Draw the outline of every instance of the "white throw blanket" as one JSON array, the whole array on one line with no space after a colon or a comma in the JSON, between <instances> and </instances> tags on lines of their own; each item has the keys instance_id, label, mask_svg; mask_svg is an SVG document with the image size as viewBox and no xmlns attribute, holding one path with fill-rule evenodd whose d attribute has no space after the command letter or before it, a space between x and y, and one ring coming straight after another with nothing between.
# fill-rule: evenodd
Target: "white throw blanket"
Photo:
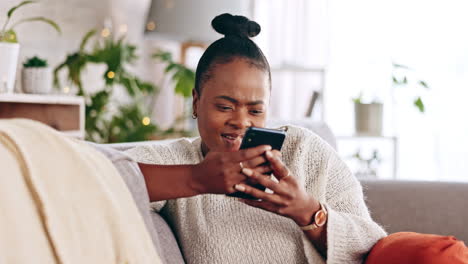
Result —
<instances>
[{"instance_id":1,"label":"white throw blanket","mask_svg":"<svg viewBox=\"0 0 468 264\"><path fill-rule=\"evenodd\" d=\"M161 263L133 199L124 182L110 161L101 154L84 143L67 137L40 123L22 119L0 120L0 263L113 263Z\"/></svg>"}]
</instances>

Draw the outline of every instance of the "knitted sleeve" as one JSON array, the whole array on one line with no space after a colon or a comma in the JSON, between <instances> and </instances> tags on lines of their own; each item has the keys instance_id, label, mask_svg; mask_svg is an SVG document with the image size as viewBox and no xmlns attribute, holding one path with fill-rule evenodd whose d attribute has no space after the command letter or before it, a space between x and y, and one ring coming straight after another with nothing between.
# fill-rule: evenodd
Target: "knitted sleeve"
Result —
<instances>
[{"instance_id":1,"label":"knitted sleeve","mask_svg":"<svg viewBox=\"0 0 468 264\"><path fill-rule=\"evenodd\" d=\"M332 147L322 140L315 134L304 132L304 140L300 143L301 152L307 153L304 157L304 163L307 163L309 171L306 175L305 184L306 190L316 197L319 201L323 202L328 211L327 234L327 264L333 264L350 263L348 264L362 263L366 255L377 241L386 236L385 231L376 223L371 218L363 197L363 193L361 185L344 162L338 155Z\"/></svg>"},{"instance_id":2,"label":"knitted sleeve","mask_svg":"<svg viewBox=\"0 0 468 264\"><path fill-rule=\"evenodd\" d=\"M326 188L326 206L328 210L327 243L327 263L362 263L366 255L377 241L386 236L385 231L376 223L371 218L364 200L362 188L359 182L352 174L349 169L333 150L331 151L326 168L327 181Z\"/></svg>"}]
</instances>

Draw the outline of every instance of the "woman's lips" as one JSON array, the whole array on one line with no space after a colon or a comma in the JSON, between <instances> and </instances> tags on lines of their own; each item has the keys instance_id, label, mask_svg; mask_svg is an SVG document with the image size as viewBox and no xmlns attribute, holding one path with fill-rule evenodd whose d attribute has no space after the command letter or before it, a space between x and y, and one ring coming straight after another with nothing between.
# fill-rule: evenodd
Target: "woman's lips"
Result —
<instances>
[{"instance_id":1,"label":"woman's lips","mask_svg":"<svg viewBox=\"0 0 468 264\"><path fill-rule=\"evenodd\" d=\"M225 134L221 134L221 138L222 137L225 144L224 144L228 151L235 151L239 150L242 140L242 136L237 134L231 134L227 133Z\"/></svg>"}]
</instances>

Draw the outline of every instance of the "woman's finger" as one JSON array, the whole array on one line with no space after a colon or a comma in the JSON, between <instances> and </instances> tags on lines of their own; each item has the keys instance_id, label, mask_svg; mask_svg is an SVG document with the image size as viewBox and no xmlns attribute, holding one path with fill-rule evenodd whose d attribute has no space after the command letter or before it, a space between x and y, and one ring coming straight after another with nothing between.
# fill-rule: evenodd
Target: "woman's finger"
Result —
<instances>
[{"instance_id":1,"label":"woman's finger","mask_svg":"<svg viewBox=\"0 0 468 264\"><path fill-rule=\"evenodd\" d=\"M233 162L240 162L252 159L253 158L263 155L266 151L271 150L271 146L267 145L261 145L253 148L243 149L242 149L236 152L233 152L233 156L232 158Z\"/></svg>"},{"instance_id":2,"label":"woman's finger","mask_svg":"<svg viewBox=\"0 0 468 264\"><path fill-rule=\"evenodd\" d=\"M242 161L243 167L248 168L254 168L258 166L267 162L265 155L261 155L248 160Z\"/></svg>"},{"instance_id":3,"label":"woman's finger","mask_svg":"<svg viewBox=\"0 0 468 264\"><path fill-rule=\"evenodd\" d=\"M274 155L271 151L267 151L265 155L270 164L271 168L273 169L273 173L278 180L280 180L291 175L289 175L289 170L284 164L278 156Z\"/></svg>"},{"instance_id":4,"label":"woman's finger","mask_svg":"<svg viewBox=\"0 0 468 264\"><path fill-rule=\"evenodd\" d=\"M238 191L248 194L256 198L261 200L270 202L280 206L284 206L285 204L284 200L277 194L275 194L267 193L263 191L253 187L252 186L240 183L235 185L234 188Z\"/></svg>"},{"instance_id":5,"label":"woman's finger","mask_svg":"<svg viewBox=\"0 0 468 264\"><path fill-rule=\"evenodd\" d=\"M273 180L272 180L270 176L265 176L267 175L260 174L250 169L246 168L242 169L242 173L249 177L250 179L255 181L265 187L271 190L276 194L290 198L290 195L288 191L284 189L285 188L278 183Z\"/></svg>"},{"instance_id":6,"label":"woman's finger","mask_svg":"<svg viewBox=\"0 0 468 264\"><path fill-rule=\"evenodd\" d=\"M252 200L246 199L240 199L240 201L248 205L265 210L270 212L277 213L278 213L280 207L274 204L269 202Z\"/></svg>"},{"instance_id":7,"label":"woman's finger","mask_svg":"<svg viewBox=\"0 0 468 264\"><path fill-rule=\"evenodd\" d=\"M263 166L259 166L252 169L253 170L258 173L261 174L265 175L266 174L270 175L272 173L272 169L270 165L261 165Z\"/></svg>"}]
</instances>

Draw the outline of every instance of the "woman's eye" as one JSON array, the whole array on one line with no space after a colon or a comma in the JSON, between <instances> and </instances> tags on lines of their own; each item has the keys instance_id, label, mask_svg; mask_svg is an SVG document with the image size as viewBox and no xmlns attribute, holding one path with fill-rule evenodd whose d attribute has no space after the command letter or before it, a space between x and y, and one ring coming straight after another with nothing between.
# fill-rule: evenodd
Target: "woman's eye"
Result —
<instances>
[{"instance_id":1,"label":"woman's eye","mask_svg":"<svg viewBox=\"0 0 468 264\"><path fill-rule=\"evenodd\" d=\"M231 106L218 105L217 108L222 111L229 111L233 109Z\"/></svg>"},{"instance_id":2,"label":"woman's eye","mask_svg":"<svg viewBox=\"0 0 468 264\"><path fill-rule=\"evenodd\" d=\"M259 115L263 114L263 110L251 110L250 112L255 115Z\"/></svg>"}]
</instances>

